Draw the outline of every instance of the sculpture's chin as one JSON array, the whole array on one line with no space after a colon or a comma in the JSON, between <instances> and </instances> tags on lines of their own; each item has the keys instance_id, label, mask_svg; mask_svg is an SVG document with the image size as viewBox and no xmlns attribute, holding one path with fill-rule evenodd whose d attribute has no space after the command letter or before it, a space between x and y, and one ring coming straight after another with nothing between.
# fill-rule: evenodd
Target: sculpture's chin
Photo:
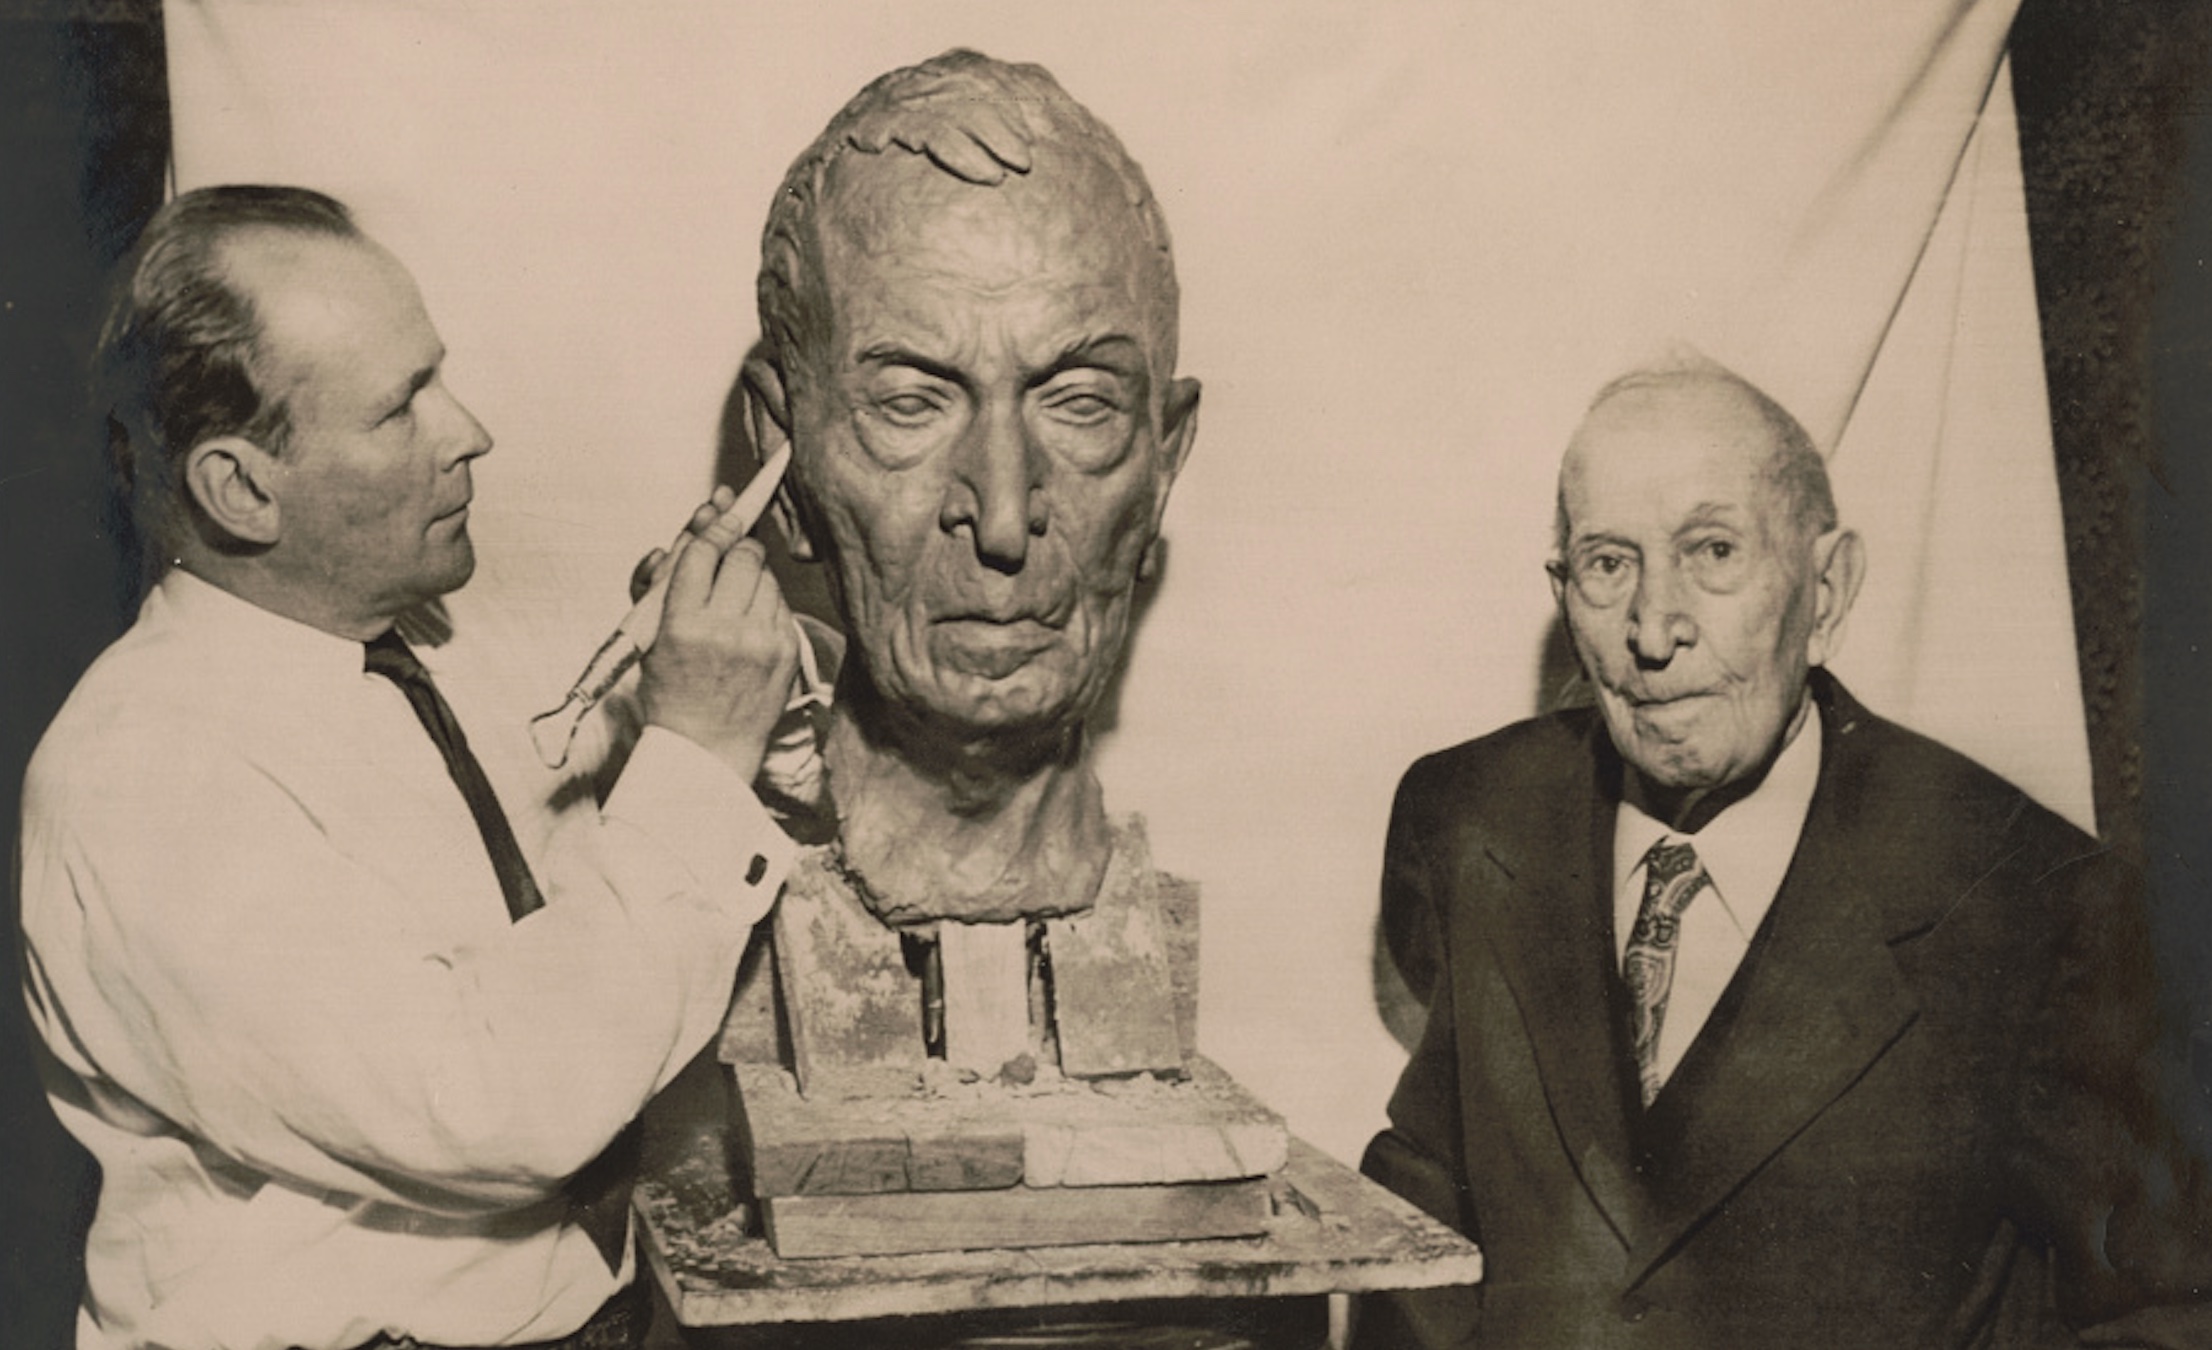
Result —
<instances>
[{"instance_id":1,"label":"sculpture's chin","mask_svg":"<svg viewBox=\"0 0 2212 1350\"><path fill-rule=\"evenodd\" d=\"M1015 733L1040 734L1074 729L1089 711L1103 682L1088 679L1081 656L1057 645L1018 657L1004 648L954 652L918 671L902 672L897 686L884 690L887 701L927 728L931 738L957 741Z\"/></svg>"}]
</instances>

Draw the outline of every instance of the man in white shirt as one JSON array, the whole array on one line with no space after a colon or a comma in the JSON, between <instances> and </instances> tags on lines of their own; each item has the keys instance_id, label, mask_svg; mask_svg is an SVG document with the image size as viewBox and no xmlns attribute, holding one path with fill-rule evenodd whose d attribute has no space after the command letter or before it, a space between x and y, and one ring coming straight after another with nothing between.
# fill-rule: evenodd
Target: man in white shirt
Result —
<instances>
[{"instance_id":1,"label":"man in white shirt","mask_svg":"<svg viewBox=\"0 0 2212 1350\"><path fill-rule=\"evenodd\" d=\"M630 1345L645 1329L619 1156L608 1146L717 1028L748 933L775 898L791 849L749 787L796 667L790 616L754 545L706 527L681 550L640 693L648 725L603 809L584 799L526 857L449 704L393 629L395 617L469 579L470 466L492 440L442 381L443 349L409 274L333 201L300 189L232 187L189 192L158 212L130 259L101 345L116 444L143 532L167 566L132 628L87 673L44 737L26 778L20 866L27 988L53 1109L100 1163L102 1191L88 1242L80 1347Z\"/></svg>"},{"instance_id":2,"label":"man in white shirt","mask_svg":"<svg viewBox=\"0 0 2212 1350\"><path fill-rule=\"evenodd\" d=\"M2135 876L2089 839L1964 757L1866 712L1826 670L1863 572L1861 542L1838 522L1822 460L1794 418L1741 378L1706 362L1629 375L1599 394L1561 466L1554 592L1598 706L1541 717L1419 761L1399 786L1386 851L1382 905L1393 954L1429 1018L1364 1168L1484 1246L1484 1286L1376 1298L1363 1310L1362 1343L1378 1346L1893 1346L2066 1343L2093 1322L2105 1344L2200 1344L2212 1329L2208 1170L2184 1149L2161 1087L2153 959Z\"/></svg>"}]
</instances>

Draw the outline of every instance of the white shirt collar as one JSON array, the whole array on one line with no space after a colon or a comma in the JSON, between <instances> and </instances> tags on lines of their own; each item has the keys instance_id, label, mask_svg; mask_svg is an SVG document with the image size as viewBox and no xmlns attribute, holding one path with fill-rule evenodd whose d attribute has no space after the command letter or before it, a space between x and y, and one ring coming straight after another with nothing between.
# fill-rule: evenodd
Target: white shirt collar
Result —
<instances>
[{"instance_id":1,"label":"white shirt collar","mask_svg":"<svg viewBox=\"0 0 2212 1350\"><path fill-rule=\"evenodd\" d=\"M148 596L142 611L148 621L181 626L185 631L212 637L217 650L236 655L256 672L280 673L286 680L303 679L326 681L360 677L364 672L364 644L270 611L179 567L171 567Z\"/></svg>"},{"instance_id":2,"label":"white shirt collar","mask_svg":"<svg viewBox=\"0 0 2212 1350\"><path fill-rule=\"evenodd\" d=\"M1614 896L1641 896L1629 886L1640 876L1644 854L1664 837L1685 838L1693 844L1721 904L1745 942L1754 934L1779 890L1795 852L1818 779L1822 750L1820 710L1808 702L1805 717L1761 783L1747 796L1723 809L1693 835L1681 836L1627 801L1617 809L1614 842ZM1628 923L1617 923L1616 951L1626 949ZM1635 911L1635 900L1626 901L1631 918Z\"/></svg>"}]
</instances>

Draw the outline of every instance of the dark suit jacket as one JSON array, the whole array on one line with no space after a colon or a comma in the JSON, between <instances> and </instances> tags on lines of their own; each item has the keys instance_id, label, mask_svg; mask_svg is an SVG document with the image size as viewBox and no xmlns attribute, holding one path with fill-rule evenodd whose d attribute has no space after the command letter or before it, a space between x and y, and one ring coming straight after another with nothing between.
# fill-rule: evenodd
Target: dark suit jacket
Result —
<instances>
[{"instance_id":1,"label":"dark suit jacket","mask_svg":"<svg viewBox=\"0 0 2212 1350\"><path fill-rule=\"evenodd\" d=\"M1806 1347L2072 1343L2067 1324L2124 1316L2122 1342L2212 1344L2212 1318L2189 1299L2212 1295L2207 1177L2179 1147L2156 1064L2152 958L2135 875L2082 834L1966 758L1867 713L1824 672L1814 671L1823 761L1803 834L1782 888L1721 1002L1648 1112L1639 1104L1612 938L1612 830L1620 767L1594 709L1543 717L1419 761L1402 780L1389 833L1383 891L1386 932L1430 1019L1365 1163L1367 1172L1481 1243L1487 1263L1483 1287L1373 1299L1362 1311L1363 1345Z\"/></svg>"}]
</instances>

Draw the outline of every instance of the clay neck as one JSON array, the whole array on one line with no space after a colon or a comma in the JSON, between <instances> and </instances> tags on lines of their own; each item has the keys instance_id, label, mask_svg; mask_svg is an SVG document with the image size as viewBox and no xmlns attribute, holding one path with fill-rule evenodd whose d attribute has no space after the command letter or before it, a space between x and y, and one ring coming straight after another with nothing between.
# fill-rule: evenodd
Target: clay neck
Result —
<instances>
[{"instance_id":1,"label":"clay neck","mask_svg":"<svg viewBox=\"0 0 2212 1350\"><path fill-rule=\"evenodd\" d=\"M1110 842L1100 789L1087 761L1079 727L1061 737L1055 755L1010 757L988 743L949 753L937 742L915 751L873 736L842 697L833 714L823 753L838 818L844 865L860 884L865 903L887 923L912 924L947 918L970 922L994 922L1081 910L1091 903L1103 878Z\"/></svg>"}]
</instances>

